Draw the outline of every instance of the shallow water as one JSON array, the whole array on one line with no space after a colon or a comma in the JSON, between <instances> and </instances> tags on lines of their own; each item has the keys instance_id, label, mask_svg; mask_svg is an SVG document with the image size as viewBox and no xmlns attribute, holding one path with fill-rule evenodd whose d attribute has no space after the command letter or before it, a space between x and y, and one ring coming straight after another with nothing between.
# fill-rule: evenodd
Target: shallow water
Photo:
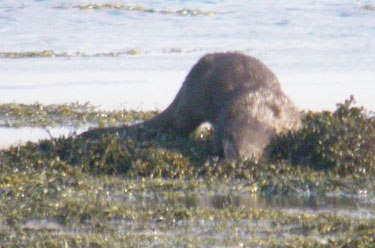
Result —
<instances>
[{"instance_id":1,"label":"shallow water","mask_svg":"<svg viewBox=\"0 0 375 248\"><path fill-rule=\"evenodd\" d=\"M333 213L345 215L354 218L375 218L375 201L372 197L364 195L350 194L341 195L336 193L321 195L312 194L310 195L297 195L285 196L252 194L238 193L234 192L230 193L209 193L193 194L177 192L175 197L172 197L165 192L156 192L144 193L138 194L127 194L109 195L109 201L120 201L126 205L152 206L153 205L183 205L189 208L211 208L216 209L233 208L271 209L276 210L298 212L309 212L313 214L328 213Z\"/></svg>"},{"instance_id":2,"label":"shallow water","mask_svg":"<svg viewBox=\"0 0 375 248\"><path fill-rule=\"evenodd\" d=\"M89 102L102 109L164 109L173 99L189 69L205 53L219 51L239 51L260 58L278 75L284 90L301 109L321 110L326 109L334 110L336 104L354 95L359 105L363 105L369 110L375 110L375 102L372 98L375 93L374 81L375 65L374 61L375 47L373 40L375 36L375 12L364 8L366 4L375 5L372 0L362 1L348 0L337 2L327 0L281 1L246 1L168 1L117 1L107 0L85 1L62 1L58 0L28 1L0 0L0 53L40 52L50 50L63 57L33 58L0 58L0 103L35 103L49 104L75 102L85 103ZM103 10L83 10L76 7L88 5L121 4L128 6L140 6L153 11L131 11L111 9ZM181 15L176 13L184 9L211 11L213 15ZM164 14L165 9L173 14ZM137 51L134 56L128 51Z\"/></svg>"},{"instance_id":3,"label":"shallow water","mask_svg":"<svg viewBox=\"0 0 375 248\"><path fill-rule=\"evenodd\" d=\"M50 50L64 56L41 58L0 58L0 103L33 103L52 104L72 102L91 103L102 109L163 109L171 102L192 65L205 53L221 51L238 51L255 56L265 62L278 76L285 91L301 109L312 110L334 109L337 102L342 102L353 94L359 104L374 112L375 78L375 46L373 41L375 36L375 12L364 9L356 0L331 1L327 0L237 1L222 0L218 1L150 1L146 0L134 1L90 0L72 1L48 0L40 1L0 0L0 53L21 53ZM194 209L223 210L233 214L239 209L268 209L297 216L306 214L314 216L332 214L355 220L374 219L375 200L368 196L359 194L347 195L333 192L320 197L315 195L284 197L230 193L196 193L172 192L175 196L155 190L155 192L107 195L103 196L108 202L117 201L126 206L148 209L156 204L166 210L178 207ZM247 220L233 222L180 220L166 225L162 219L142 222L115 219L111 224L114 231L124 235L131 233L152 239L151 247L161 245L164 236L172 240L176 237L190 238L197 236L203 240L216 239L215 244L224 246L228 236L239 241L233 246L241 247L247 239L260 239L277 234L276 239L285 239L291 236L303 237L304 233L296 233L291 225L279 225L273 221ZM0 147L57 136L83 131L75 128L25 128L0 128ZM47 229L57 233L80 232L79 228L62 227L53 220L36 219L27 221L22 228L36 231ZM155 12L110 10L81 10L73 6L91 4L119 4L151 7ZM178 11L185 8L212 11L213 15L193 15L161 14L160 10ZM329 237L312 236L326 244ZM375 1L367 0L360 3L375 5ZM8 227L1 221L0 231Z\"/></svg>"},{"instance_id":4,"label":"shallow water","mask_svg":"<svg viewBox=\"0 0 375 248\"><path fill-rule=\"evenodd\" d=\"M73 127L61 126L63 127L48 127L44 128L40 127L19 127L15 128L7 127L0 127L0 134L1 140L0 145L0 149L4 148L8 148L10 146L16 146L24 144L29 141L33 142L37 142L44 139L49 139L53 137L59 137L63 136L67 137L87 130L87 127L85 126L79 128Z\"/></svg>"},{"instance_id":5,"label":"shallow water","mask_svg":"<svg viewBox=\"0 0 375 248\"><path fill-rule=\"evenodd\" d=\"M268 210L270 214L275 213L281 213L288 214L292 217L301 215L313 217L324 216L337 216L355 221L375 219L375 202L365 196L347 195L330 194L325 196L295 196L285 197L231 193L227 194L217 193L188 194L181 192L155 192L145 193L140 193L109 195L107 200L111 202L118 201L130 208L137 208L141 211L152 211L152 206L158 206L157 208L173 209L186 208L204 211L204 209L224 212L228 211L233 214L241 209ZM106 221L102 224L121 235L131 235L147 239L151 238L152 242L148 247L153 247L157 245L166 245L174 239L188 239L192 237L196 240L206 239L214 245L222 244L225 248L230 242L235 248L246 242L256 242L263 239L272 239L273 235L277 235L281 244L289 238L308 237L313 240L317 240L322 244L326 244L329 240L339 238L336 234L320 235L309 230L300 230L298 226L293 224L277 224L277 220L268 220L245 218L239 221L201 220L178 220L166 224L163 219L156 219L140 221L119 220ZM44 219L33 219L25 223L21 228L26 231L46 231L56 233L73 233L78 234L85 231L84 229L63 227L59 223ZM226 246L223 242L229 242ZM198 245L202 246L204 242Z\"/></svg>"},{"instance_id":6,"label":"shallow water","mask_svg":"<svg viewBox=\"0 0 375 248\"><path fill-rule=\"evenodd\" d=\"M369 54L375 54L373 39L375 35L375 13L360 7L366 4L374 4L373 1L363 1L347 0L334 3L328 0L280 1L276 3L272 1L211 1L66 1L52 0L27 2L2 0L0 10L0 52L25 52L51 50L57 53L67 53L63 58L48 58L0 59L1 74L0 79L0 103L17 102L65 103L75 101L84 102L89 101L104 108L165 108L173 98L188 71L198 58L207 52L237 50L258 57L273 69L280 79L284 89L302 109L334 109L335 103L344 101L353 93L360 104L375 111L374 101L370 98L375 94L373 85L375 67L374 58ZM140 6L156 10L152 12L111 10L81 10L73 7L78 5L115 3ZM190 15L160 14L160 10L178 11L186 8L213 11L213 15ZM140 55L125 55L131 49L139 51ZM79 54L88 55L83 58Z\"/></svg>"},{"instance_id":7,"label":"shallow water","mask_svg":"<svg viewBox=\"0 0 375 248\"><path fill-rule=\"evenodd\" d=\"M375 213L374 209L375 205L374 199L367 198L366 196L360 197L357 195L341 195L333 193L325 196L310 195L310 196L271 196L247 194L238 194L234 192L229 194L215 193L207 193L188 195L180 198L180 202L176 202L175 198L163 198L163 193L150 193L149 195L115 196L110 196L111 201L117 199L130 206L138 205L140 209L146 206L159 205L165 205L165 209L174 208L180 204L193 209L213 209L217 211L228 211L234 214L242 209L267 210L271 213L279 213L288 214L292 217L301 215L313 217L331 215L350 219L354 221L370 220L375 218ZM139 235L143 235L154 238L156 243L165 244L162 240L167 236L171 238L184 237L188 238L192 236L204 239L209 239L216 244L222 244L228 240L237 240L237 244L233 247L239 247L243 246L244 242L250 242L265 239L270 239L273 235L277 235L278 239L281 243L289 238L308 237L314 240L318 240L322 244L326 244L329 239L337 239L336 235L320 235L308 232L304 234L298 227L292 224L288 225L278 223L278 220L271 220L246 219L230 222L213 220L211 221L203 220L193 224L188 221L178 221L172 224L167 228L155 220L144 223L138 223L126 221L115 222L117 229L120 233L133 232Z\"/></svg>"}]
</instances>

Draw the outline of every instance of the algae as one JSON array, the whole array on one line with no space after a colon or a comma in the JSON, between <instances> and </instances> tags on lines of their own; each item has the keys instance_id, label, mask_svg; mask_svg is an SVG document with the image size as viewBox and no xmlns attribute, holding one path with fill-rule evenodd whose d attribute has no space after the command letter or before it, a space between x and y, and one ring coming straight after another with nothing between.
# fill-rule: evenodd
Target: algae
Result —
<instances>
[{"instance_id":1,"label":"algae","mask_svg":"<svg viewBox=\"0 0 375 248\"><path fill-rule=\"evenodd\" d=\"M362 4L360 0L358 0L358 5L359 9L360 9L368 11L375 11L375 5L373 4Z\"/></svg>"},{"instance_id":2,"label":"algae","mask_svg":"<svg viewBox=\"0 0 375 248\"><path fill-rule=\"evenodd\" d=\"M210 16L216 14L216 13L212 11L208 11L197 9L186 9L186 8L178 10L161 10L143 6L135 5L112 4L105 4L101 5L95 4L91 4L87 5L75 5L70 7L66 6L59 6L55 8L65 9L70 8L82 10L95 10L97 11L112 10L128 12L135 12L148 13L168 15L189 16L198 16L196 15Z\"/></svg>"},{"instance_id":3,"label":"algae","mask_svg":"<svg viewBox=\"0 0 375 248\"><path fill-rule=\"evenodd\" d=\"M142 51L137 49L130 49L128 50L116 52L107 52L90 54L79 51L73 52L75 53L60 52L56 52L52 50L36 51L14 52L0 52L0 58L14 59L37 58L60 58L83 57L115 57L125 55L138 55L142 54Z\"/></svg>"},{"instance_id":4,"label":"algae","mask_svg":"<svg viewBox=\"0 0 375 248\"><path fill-rule=\"evenodd\" d=\"M303 119L304 129L278 137L271 146L273 153L272 160L262 159L256 162L249 161L235 162L222 161L212 153L212 128L205 127L184 138L161 134L155 130L139 130L128 135L125 139L116 133L89 140L74 136L56 138L0 150L0 246L5 247L160 247L205 247L209 246L258 247L370 247L375 245L375 233L373 205L375 189L373 154L373 119L367 117L363 108L353 107L354 99L338 104L337 111L317 113L306 112ZM89 122L96 126L105 119L114 119L105 125L117 125L151 118L156 112L121 111L115 112L98 111L90 105L69 104L61 105L27 105L5 104L0 106L2 126L17 126L77 125ZM287 207L257 206L244 205L239 199L239 194L283 201L287 197L294 199L304 196L322 197L347 195L351 197L355 205L358 198L365 198L370 206L360 205L370 214L364 215L341 214L337 211L319 209L315 211L295 210ZM210 206L204 205L200 199L209 199L218 195Z\"/></svg>"},{"instance_id":5,"label":"algae","mask_svg":"<svg viewBox=\"0 0 375 248\"><path fill-rule=\"evenodd\" d=\"M287 159L289 163L296 164L306 164L317 169L335 169L341 175L351 174L356 173L359 177L361 174L374 173L375 159L373 155L375 151L375 119L369 117L364 113L364 109L360 107L354 107L355 99L352 97L343 104L337 104L337 109L333 113L326 111L319 113L314 113L310 111L303 116L304 127L299 132L290 133L278 138L271 146L271 153L274 158L279 159Z\"/></svg>"},{"instance_id":6,"label":"algae","mask_svg":"<svg viewBox=\"0 0 375 248\"><path fill-rule=\"evenodd\" d=\"M58 105L59 104L45 105L37 103L29 105L11 103L0 105L0 126L5 127L44 127L67 126L79 127L80 126L88 125L104 127L111 126L119 126L137 121L148 119L155 115L158 112L152 111L136 111L132 110L112 111L102 111L96 110L96 107L89 104L90 103L82 104L75 103Z\"/></svg>"},{"instance_id":7,"label":"algae","mask_svg":"<svg viewBox=\"0 0 375 248\"><path fill-rule=\"evenodd\" d=\"M6 51L0 52L0 59L22 59L45 58L85 58L104 57L108 57L131 56L135 56L151 52L147 50L142 50L134 48L121 51L113 51L97 53L89 53L81 51L71 52L59 52L51 50L37 51L30 51L18 52ZM188 53L192 53L202 49L199 48L195 48L187 50L183 50L182 48L174 47L167 47L159 50L160 53L165 54Z\"/></svg>"}]
</instances>

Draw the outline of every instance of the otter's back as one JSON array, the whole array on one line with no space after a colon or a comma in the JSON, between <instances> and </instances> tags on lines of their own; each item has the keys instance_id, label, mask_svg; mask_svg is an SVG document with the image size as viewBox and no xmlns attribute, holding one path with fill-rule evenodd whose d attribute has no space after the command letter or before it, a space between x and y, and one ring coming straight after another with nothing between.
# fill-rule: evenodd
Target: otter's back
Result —
<instances>
[{"instance_id":1,"label":"otter's back","mask_svg":"<svg viewBox=\"0 0 375 248\"><path fill-rule=\"evenodd\" d=\"M280 85L276 77L272 71L265 66L262 62L255 58L247 55L236 53L216 53L209 54L200 59L191 70L187 76L180 91L190 93L184 95L185 100L191 104L197 103L197 108L202 108L202 112L206 114L207 122L216 119L218 113L226 102L229 101L239 93L252 91L256 91L263 87L275 90L280 90Z\"/></svg>"}]
</instances>

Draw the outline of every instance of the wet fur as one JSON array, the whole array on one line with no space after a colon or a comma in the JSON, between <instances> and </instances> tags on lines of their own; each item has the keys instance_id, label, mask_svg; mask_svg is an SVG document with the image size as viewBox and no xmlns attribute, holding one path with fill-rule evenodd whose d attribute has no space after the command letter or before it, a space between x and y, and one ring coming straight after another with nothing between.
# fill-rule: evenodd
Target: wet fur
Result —
<instances>
[{"instance_id":1,"label":"wet fur","mask_svg":"<svg viewBox=\"0 0 375 248\"><path fill-rule=\"evenodd\" d=\"M300 113L290 99L282 92L279 82L274 74L261 62L257 59L240 53L216 53L206 55L195 64L187 76L180 90L170 106L159 115L148 121L134 126L117 128L97 129L82 133L82 137L96 137L100 134L116 132L123 133L137 127L155 128L163 132L183 136L187 136L201 124L207 121L213 125L215 132L214 141L217 153L227 159L255 159L260 157L272 138L280 132L297 129L301 126Z\"/></svg>"}]
</instances>

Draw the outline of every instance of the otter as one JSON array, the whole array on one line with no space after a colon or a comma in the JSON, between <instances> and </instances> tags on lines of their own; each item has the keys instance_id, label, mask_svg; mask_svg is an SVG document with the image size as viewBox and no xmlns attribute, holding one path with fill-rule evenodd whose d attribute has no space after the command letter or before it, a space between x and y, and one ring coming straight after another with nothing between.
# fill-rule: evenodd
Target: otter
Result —
<instances>
[{"instance_id":1,"label":"otter","mask_svg":"<svg viewBox=\"0 0 375 248\"><path fill-rule=\"evenodd\" d=\"M200 125L206 121L214 127L214 140L215 152L220 156L230 160L259 159L263 154L265 149L273 137L282 132L299 129L301 125L300 113L297 108L289 98L282 90L279 81L272 71L258 59L241 53L228 52L208 54L204 56L195 64L186 77L181 88L172 102L164 111L150 120L135 125L116 128L106 128L90 130L80 135L82 137L96 137L102 133L111 132L125 133L129 129L136 127L145 127L159 130L164 133L187 136Z\"/></svg>"}]
</instances>

